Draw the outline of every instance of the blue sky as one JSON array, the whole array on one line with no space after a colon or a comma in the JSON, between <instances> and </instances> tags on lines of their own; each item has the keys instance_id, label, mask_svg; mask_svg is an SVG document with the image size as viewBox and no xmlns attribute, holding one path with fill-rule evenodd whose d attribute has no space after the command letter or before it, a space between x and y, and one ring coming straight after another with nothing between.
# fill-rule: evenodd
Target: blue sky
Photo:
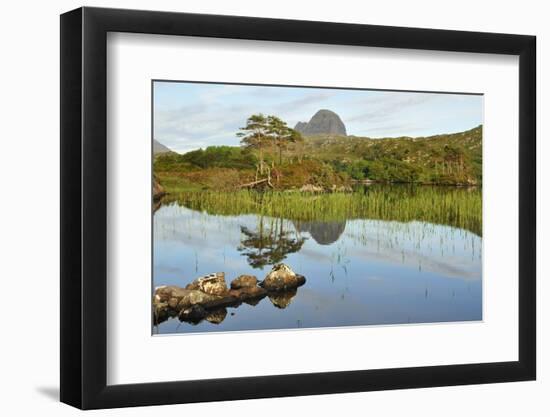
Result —
<instances>
[{"instance_id":1,"label":"blue sky","mask_svg":"<svg viewBox=\"0 0 550 417\"><path fill-rule=\"evenodd\" d=\"M337 113L345 124L348 135L365 136L375 138L405 136L415 137L463 131L482 124L483 112L483 97L478 95L448 94L361 90L254 86L156 81L154 85L154 138L174 151L183 152L215 145L238 145L237 132L251 114L260 113L279 116L293 128L298 121L307 122L319 109L328 109Z\"/></svg>"}]
</instances>

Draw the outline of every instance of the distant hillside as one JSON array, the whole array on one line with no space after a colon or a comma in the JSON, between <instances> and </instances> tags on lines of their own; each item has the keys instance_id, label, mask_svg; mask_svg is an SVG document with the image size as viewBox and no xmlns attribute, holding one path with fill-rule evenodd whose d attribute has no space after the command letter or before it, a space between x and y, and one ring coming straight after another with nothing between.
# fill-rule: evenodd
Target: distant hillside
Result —
<instances>
[{"instance_id":1,"label":"distant hillside","mask_svg":"<svg viewBox=\"0 0 550 417\"><path fill-rule=\"evenodd\" d=\"M159 142L157 140L153 139L153 152L155 155L158 154L170 152L172 152L172 150L167 147Z\"/></svg>"},{"instance_id":2,"label":"distant hillside","mask_svg":"<svg viewBox=\"0 0 550 417\"><path fill-rule=\"evenodd\" d=\"M311 158L327 161L334 165L337 170L346 172L353 178L359 180L363 177L370 180L392 182L412 182L446 184L482 184L482 125L467 131L450 134L414 138L408 137L376 139L352 136L344 137L332 135L319 135L306 137L299 152Z\"/></svg>"}]
</instances>

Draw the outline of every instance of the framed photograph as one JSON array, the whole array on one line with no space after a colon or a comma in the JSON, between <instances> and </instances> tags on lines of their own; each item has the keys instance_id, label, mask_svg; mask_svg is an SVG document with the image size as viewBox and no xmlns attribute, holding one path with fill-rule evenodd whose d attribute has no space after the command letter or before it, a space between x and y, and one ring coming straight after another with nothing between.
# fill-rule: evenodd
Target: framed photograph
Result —
<instances>
[{"instance_id":1,"label":"framed photograph","mask_svg":"<svg viewBox=\"0 0 550 417\"><path fill-rule=\"evenodd\" d=\"M61 15L61 401L85 409L533 380L536 375L535 37L531 36L85 7Z\"/></svg>"}]
</instances>

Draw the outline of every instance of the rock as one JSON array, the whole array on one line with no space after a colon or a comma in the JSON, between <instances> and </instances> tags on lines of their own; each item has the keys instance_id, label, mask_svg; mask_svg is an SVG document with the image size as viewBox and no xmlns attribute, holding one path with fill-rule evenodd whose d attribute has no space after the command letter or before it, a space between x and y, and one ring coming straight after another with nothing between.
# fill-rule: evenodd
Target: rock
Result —
<instances>
[{"instance_id":1,"label":"rock","mask_svg":"<svg viewBox=\"0 0 550 417\"><path fill-rule=\"evenodd\" d=\"M185 286L185 289L190 290L200 290L199 284L198 280L196 280L190 283Z\"/></svg>"},{"instance_id":2,"label":"rock","mask_svg":"<svg viewBox=\"0 0 550 417\"><path fill-rule=\"evenodd\" d=\"M169 314L168 313L169 307L167 303L165 302L161 302L159 303L153 304L153 312L154 324L157 325L165 321L169 318Z\"/></svg>"},{"instance_id":3,"label":"rock","mask_svg":"<svg viewBox=\"0 0 550 417\"><path fill-rule=\"evenodd\" d=\"M353 190L351 186L345 185L338 186L334 184L331 187L331 191L334 192L353 192Z\"/></svg>"},{"instance_id":4,"label":"rock","mask_svg":"<svg viewBox=\"0 0 550 417\"><path fill-rule=\"evenodd\" d=\"M311 193L319 192L323 192L324 190L322 187L311 184L305 184L300 188L300 192L313 192Z\"/></svg>"},{"instance_id":5,"label":"rock","mask_svg":"<svg viewBox=\"0 0 550 417\"><path fill-rule=\"evenodd\" d=\"M319 135L324 134L346 136L347 134L345 126L340 117L335 113L329 110L323 109L320 110L312 117L308 123L298 122L294 128L298 132L305 136Z\"/></svg>"},{"instance_id":6,"label":"rock","mask_svg":"<svg viewBox=\"0 0 550 417\"><path fill-rule=\"evenodd\" d=\"M168 303L170 299L175 298L180 299L187 294L187 290L180 287L174 286L160 286L155 289L154 294L154 304L164 303L162 302Z\"/></svg>"},{"instance_id":7,"label":"rock","mask_svg":"<svg viewBox=\"0 0 550 417\"><path fill-rule=\"evenodd\" d=\"M207 309L212 309L231 306L237 306L240 304L240 300L236 297L232 296L229 293L223 297L215 296L216 298L203 302L201 305Z\"/></svg>"},{"instance_id":8,"label":"rock","mask_svg":"<svg viewBox=\"0 0 550 417\"><path fill-rule=\"evenodd\" d=\"M179 299L175 297L173 297L169 299L167 305L172 309L176 309L179 302Z\"/></svg>"},{"instance_id":9,"label":"rock","mask_svg":"<svg viewBox=\"0 0 550 417\"><path fill-rule=\"evenodd\" d=\"M167 309L180 310L196 304L204 304L222 300L223 297L206 293L199 290L186 289L175 286L163 286L155 289L153 300L154 309Z\"/></svg>"},{"instance_id":10,"label":"rock","mask_svg":"<svg viewBox=\"0 0 550 417\"><path fill-rule=\"evenodd\" d=\"M223 272L208 275L197 279L184 288L173 286L160 286L155 289L153 296L153 307L154 323L157 324L176 316L182 321L196 324L203 320L218 324L224 320L227 314L226 307L236 307L244 302L250 305L255 305L267 295L276 307L283 308L289 305L296 292L296 288L304 284L306 279L302 276L294 273L290 267L284 264L277 264L260 284L256 277L251 275L242 275L232 281L230 290L226 288L225 276Z\"/></svg>"},{"instance_id":11,"label":"rock","mask_svg":"<svg viewBox=\"0 0 550 417\"><path fill-rule=\"evenodd\" d=\"M308 125L308 123L304 122L299 122L295 125L294 130L295 130L303 134Z\"/></svg>"},{"instance_id":12,"label":"rock","mask_svg":"<svg viewBox=\"0 0 550 417\"><path fill-rule=\"evenodd\" d=\"M179 310L190 307L193 305L198 304L205 306L208 304L212 305L216 303L221 301L223 297L206 293L202 291L198 290L183 290L185 293L180 297L176 308Z\"/></svg>"},{"instance_id":13,"label":"rock","mask_svg":"<svg viewBox=\"0 0 550 417\"><path fill-rule=\"evenodd\" d=\"M259 299L267 295L267 290L257 286L252 287L245 287L238 289L233 289L229 290L229 295L232 296L241 301L244 301L254 299Z\"/></svg>"},{"instance_id":14,"label":"rock","mask_svg":"<svg viewBox=\"0 0 550 417\"><path fill-rule=\"evenodd\" d=\"M256 287L258 281L256 277L252 275L240 275L240 276L233 280L231 283L230 287L233 289L237 289L251 287Z\"/></svg>"},{"instance_id":15,"label":"rock","mask_svg":"<svg viewBox=\"0 0 550 417\"><path fill-rule=\"evenodd\" d=\"M153 139L153 151L154 155L161 154L159 153L164 153L173 152L169 148L157 141L158 140Z\"/></svg>"},{"instance_id":16,"label":"rock","mask_svg":"<svg viewBox=\"0 0 550 417\"><path fill-rule=\"evenodd\" d=\"M186 289L191 290L199 290L208 294L213 295L217 295L222 296L226 294L228 289L225 280L225 276L224 272L217 272L219 273L214 273L198 278L194 281L186 286Z\"/></svg>"},{"instance_id":17,"label":"rock","mask_svg":"<svg viewBox=\"0 0 550 417\"><path fill-rule=\"evenodd\" d=\"M305 277L294 273L288 265L281 263L273 266L272 270L268 274L264 280L259 285L268 291L282 291L299 287L305 283Z\"/></svg>"}]
</instances>

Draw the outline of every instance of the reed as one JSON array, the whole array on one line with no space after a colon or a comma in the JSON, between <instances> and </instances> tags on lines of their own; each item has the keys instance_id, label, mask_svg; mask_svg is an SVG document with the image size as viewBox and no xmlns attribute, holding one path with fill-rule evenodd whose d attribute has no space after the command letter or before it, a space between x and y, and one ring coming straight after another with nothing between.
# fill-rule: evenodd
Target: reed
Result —
<instances>
[{"instance_id":1,"label":"reed","mask_svg":"<svg viewBox=\"0 0 550 417\"><path fill-rule=\"evenodd\" d=\"M355 219L372 219L408 222L417 220L456 227L471 231L480 236L482 235L482 200L480 188L409 186L372 186L350 193L329 193L315 194L296 192L258 192L245 190L234 192L199 191L174 192L166 199L166 203L174 201L188 208L214 215L232 215L255 214L301 221L341 221Z\"/></svg>"}]
</instances>

